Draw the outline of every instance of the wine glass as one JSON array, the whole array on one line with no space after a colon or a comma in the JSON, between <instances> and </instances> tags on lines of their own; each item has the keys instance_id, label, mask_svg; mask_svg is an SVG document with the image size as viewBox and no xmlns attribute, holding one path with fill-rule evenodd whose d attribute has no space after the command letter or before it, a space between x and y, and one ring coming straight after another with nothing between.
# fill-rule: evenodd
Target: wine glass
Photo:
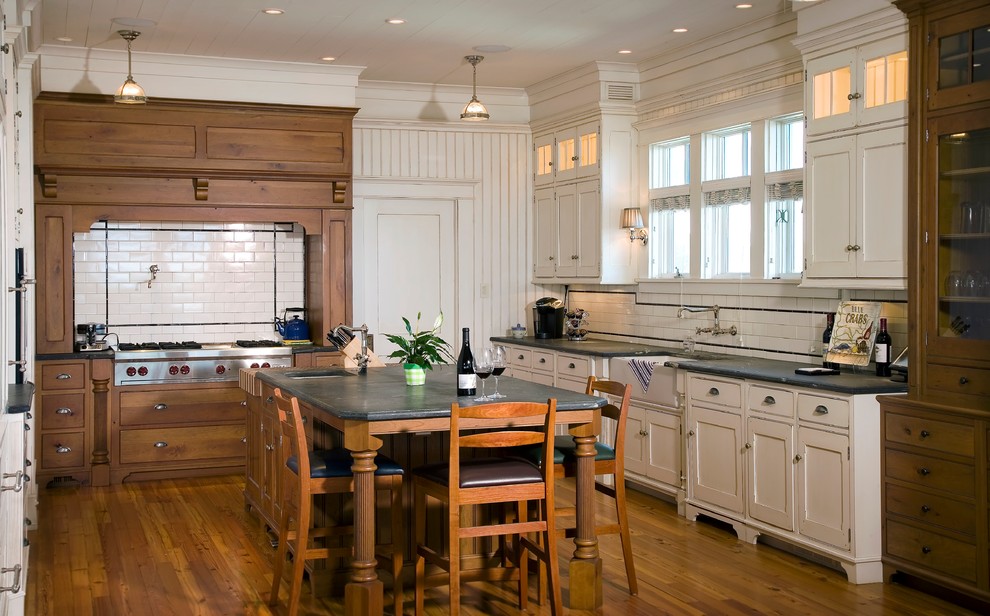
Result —
<instances>
[{"instance_id":1,"label":"wine glass","mask_svg":"<svg viewBox=\"0 0 990 616\"><path fill-rule=\"evenodd\" d=\"M507 351L505 346L497 345L491 348L492 354L492 373L495 378L495 392L488 397L494 399L505 398L506 396L498 392L499 376L504 372L507 367Z\"/></svg>"},{"instance_id":2,"label":"wine glass","mask_svg":"<svg viewBox=\"0 0 990 616\"><path fill-rule=\"evenodd\" d=\"M492 352L490 348L483 349L474 358L474 369L475 373L481 382L482 393L480 397L474 399L474 401L481 402L486 402L492 399L485 394L485 380L493 373L493 363Z\"/></svg>"}]
</instances>

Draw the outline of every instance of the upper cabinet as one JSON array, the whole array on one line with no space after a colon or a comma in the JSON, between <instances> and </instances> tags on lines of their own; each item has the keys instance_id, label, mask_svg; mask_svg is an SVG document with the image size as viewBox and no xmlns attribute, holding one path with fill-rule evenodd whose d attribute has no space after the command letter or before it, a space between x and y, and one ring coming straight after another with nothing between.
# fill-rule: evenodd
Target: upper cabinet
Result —
<instances>
[{"instance_id":1,"label":"upper cabinet","mask_svg":"<svg viewBox=\"0 0 990 616\"><path fill-rule=\"evenodd\" d=\"M906 113L908 61L905 35L898 35L850 49L845 49L808 60L806 64L807 79L806 88L807 132L809 136L870 125L887 121L904 121Z\"/></svg>"},{"instance_id":2,"label":"upper cabinet","mask_svg":"<svg viewBox=\"0 0 990 616\"><path fill-rule=\"evenodd\" d=\"M907 272L906 228L908 56L906 19L895 7L886 6L863 15L834 17L835 24L799 35L794 44L801 50L805 65L805 234L803 286L837 288L905 289Z\"/></svg>"},{"instance_id":3,"label":"upper cabinet","mask_svg":"<svg viewBox=\"0 0 990 616\"><path fill-rule=\"evenodd\" d=\"M630 245L628 232L619 227L621 209L636 205L631 202L633 192L633 114L603 114L596 117L572 121L534 133L534 253L533 276L535 282L575 282L625 284L632 283L637 275L636 259L631 258L631 251L643 248L642 244Z\"/></svg>"},{"instance_id":4,"label":"upper cabinet","mask_svg":"<svg viewBox=\"0 0 990 616\"><path fill-rule=\"evenodd\" d=\"M985 5L970 11L929 21L926 66L928 72L926 91L929 109L933 109L987 100L990 96L990 6Z\"/></svg>"}]
</instances>

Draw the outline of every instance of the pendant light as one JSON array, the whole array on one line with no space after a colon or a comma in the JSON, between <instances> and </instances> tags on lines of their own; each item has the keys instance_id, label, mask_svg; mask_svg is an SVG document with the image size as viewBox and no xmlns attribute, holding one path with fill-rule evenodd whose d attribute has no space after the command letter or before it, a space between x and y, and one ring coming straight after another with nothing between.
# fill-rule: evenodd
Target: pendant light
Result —
<instances>
[{"instance_id":1,"label":"pendant light","mask_svg":"<svg viewBox=\"0 0 990 616\"><path fill-rule=\"evenodd\" d=\"M473 66L473 79L472 98L464 108L460 116L461 119L467 121L481 121L488 120L490 116L486 108L478 99L476 93L476 78L477 64L481 62L484 58L483 56L471 55L464 58Z\"/></svg>"},{"instance_id":2,"label":"pendant light","mask_svg":"<svg viewBox=\"0 0 990 616\"><path fill-rule=\"evenodd\" d=\"M147 102L147 97L143 88L133 80L131 68L131 44L141 33L133 30L121 30L117 32L127 43L128 71L126 80L114 95L114 102L125 104L142 104Z\"/></svg>"}]
</instances>

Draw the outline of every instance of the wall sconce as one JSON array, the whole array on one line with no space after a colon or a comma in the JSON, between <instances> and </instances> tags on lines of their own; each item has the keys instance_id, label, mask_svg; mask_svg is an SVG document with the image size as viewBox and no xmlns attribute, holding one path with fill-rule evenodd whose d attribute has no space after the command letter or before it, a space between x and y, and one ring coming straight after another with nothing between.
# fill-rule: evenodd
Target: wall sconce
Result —
<instances>
[{"instance_id":1,"label":"wall sconce","mask_svg":"<svg viewBox=\"0 0 990 616\"><path fill-rule=\"evenodd\" d=\"M121 30L117 32L127 43L128 73L125 81L117 91L114 96L114 103L131 104L144 104L147 100L144 89L134 81L131 69L131 44L140 34L140 32L129 30Z\"/></svg>"},{"instance_id":2,"label":"wall sconce","mask_svg":"<svg viewBox=\"0 0 990 616\"><path fill-rule=\"evenodd\" d=\"M648 233L645 227L642 215L640 208L637 207L633 208L624 208L622 211L620 228L629 229L629 238L631 242L638 240L642 241L644 247L648 242Z\"/></svg>"}]
</instances>

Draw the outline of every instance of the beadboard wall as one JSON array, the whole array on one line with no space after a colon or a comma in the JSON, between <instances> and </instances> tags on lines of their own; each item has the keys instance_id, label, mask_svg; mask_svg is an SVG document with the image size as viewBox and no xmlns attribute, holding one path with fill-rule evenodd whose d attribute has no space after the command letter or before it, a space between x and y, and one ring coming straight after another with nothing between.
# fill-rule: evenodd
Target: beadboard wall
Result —
<instances>
[{"instance_id":1,"label":"beadboard wall","mask_svg":"<svg viewBox=\"0 0 990 616\"><path fill-rule=\"evenodd\" d=\"M593 336L681 348L686 341L700 350L814 364L821 363L822 338L827 313L834 313L842 300L876 301L881 303L881 316L887 318L895 357L904 349L907 341L907 301L905 291L846 291L822 289L805 289L789 282L709 281L643 281L637 287L572 287L568 293L568 306L589 311L589 328ZM709 307L715 305L720 306L720 324L722 328L737 327L737 336L697 334L696 328L713 326L713 313L684 313L683 318L676 316L680 307Z\"/></svg>"},{"instance_id":2,"label":"beadboard wall","mask_svg":"<svg viewBox=\"0 0 990 616\"><path fill-rule=\"evenodd\" d=\"M77 323L106 323L113 342L181 341L228 342L240 339L278 339L273 327L274 316L281 316L286 307L304 306L304 233L292 224L246 224L125 222L115 221L95 224L88 233L74 235L74 298ZM149 269L154 264L159 268L153 280Z\"/></svg>"}]
</instances>

